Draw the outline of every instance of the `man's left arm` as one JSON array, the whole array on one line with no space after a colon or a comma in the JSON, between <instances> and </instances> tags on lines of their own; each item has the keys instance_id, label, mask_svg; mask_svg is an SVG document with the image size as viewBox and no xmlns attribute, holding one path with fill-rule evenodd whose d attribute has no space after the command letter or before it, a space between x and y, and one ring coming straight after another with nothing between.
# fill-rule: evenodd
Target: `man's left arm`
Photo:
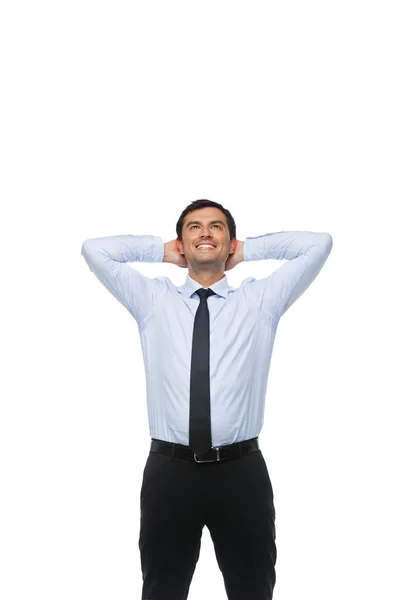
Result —
<instances>
[{"instance_id":1,"label":"man's left arm","mask_svg":"<svg viewBox=\"0 0 400 600\"><path fill-rule=\"evenodd\" d=\"M271 259L283 260L287 261L266 278L259 280L255 280L249 285L254 286L263 309L274 318L279 319L287 310L306 290L315 279L325 263L331 251L333 244L332 236L328 233L307 232L303 231L283 231L254 237L246 237L241 250L244 261Z\"/></svg>"}]
</instances>

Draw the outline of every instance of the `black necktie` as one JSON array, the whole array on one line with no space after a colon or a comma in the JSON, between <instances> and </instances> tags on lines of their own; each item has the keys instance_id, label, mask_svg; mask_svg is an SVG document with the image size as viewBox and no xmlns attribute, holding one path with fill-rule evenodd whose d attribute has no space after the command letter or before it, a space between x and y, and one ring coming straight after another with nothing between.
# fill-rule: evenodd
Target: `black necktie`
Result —
<instances>
[{"instance_id":1,"label":"black necktie","mask_svg":"<svg viewBox=\"0 0 400 600\"><path fill-rule=\"evenodd\" d=\"M210 388L209 365L210 354L209 339L209 312L207 302L207 298L211 295L216 294L210 289L199 288L196 292L200 298L200 303L195 315L193 334L191 366L190 387L190 408L189 431L189 446L196 455L200 455L207 450L212 447L211 432L210 405Z\"/></svg>"}]
</instances>

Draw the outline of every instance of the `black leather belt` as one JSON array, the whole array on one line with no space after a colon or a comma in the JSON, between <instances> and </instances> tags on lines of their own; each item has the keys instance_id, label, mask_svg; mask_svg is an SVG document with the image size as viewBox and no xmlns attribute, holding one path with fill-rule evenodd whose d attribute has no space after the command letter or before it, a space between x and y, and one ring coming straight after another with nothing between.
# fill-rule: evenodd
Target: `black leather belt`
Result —
<instances>
[{"instance_id":1,"label":"black leather belt","mask_svg":"<svg viewBox=\"0 0 400 600\"><path fill-rule=\"evenodd\" d=\"M232 444L208 449L208 450L200 455L196 455L189 446L178 444L152 438L150 452L156 452L169 455L173 457L183 458L195 461L199 463L212 462L241 457L252 452L259 450L258 437Z\"/></svg>"}]
</instances>

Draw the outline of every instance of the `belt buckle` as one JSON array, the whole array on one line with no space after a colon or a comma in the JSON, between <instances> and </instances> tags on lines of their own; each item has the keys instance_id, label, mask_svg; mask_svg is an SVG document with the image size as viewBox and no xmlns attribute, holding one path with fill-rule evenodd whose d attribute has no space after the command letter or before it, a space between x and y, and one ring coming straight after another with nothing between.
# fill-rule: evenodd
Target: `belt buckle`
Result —
<instances>
[{"instance_id":1,"label":"belt buckle","mask_svg":"<svg viewBox=\"0 0 400 600\"><path fill-rule=\"evenodd\" d=\"M217 450L217 459L215 460L198 460L197 457L196 453L194 453L194 457L196 462L199 463L215 462L220 460L219 453L219 447L215 448L212 448Z\"/></svg>"}]
</instances>

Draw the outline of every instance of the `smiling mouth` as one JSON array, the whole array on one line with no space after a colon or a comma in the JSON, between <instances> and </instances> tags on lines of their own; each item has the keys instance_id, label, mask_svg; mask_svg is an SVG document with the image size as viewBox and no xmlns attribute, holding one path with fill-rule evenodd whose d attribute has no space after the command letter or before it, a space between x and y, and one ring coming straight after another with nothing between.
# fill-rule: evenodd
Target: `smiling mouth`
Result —
<instances>
[{"instance_id":1,"label":"smiling mouth","mask_svg":"<svg viewBox=\"0 0 400 600\"><path fill-rule=\"evenodd\" d=\"M209 246L198 246L197 249L200 250L212 250L216 248L213 246L207 245Z\"/></svg>"}]
</instances>

